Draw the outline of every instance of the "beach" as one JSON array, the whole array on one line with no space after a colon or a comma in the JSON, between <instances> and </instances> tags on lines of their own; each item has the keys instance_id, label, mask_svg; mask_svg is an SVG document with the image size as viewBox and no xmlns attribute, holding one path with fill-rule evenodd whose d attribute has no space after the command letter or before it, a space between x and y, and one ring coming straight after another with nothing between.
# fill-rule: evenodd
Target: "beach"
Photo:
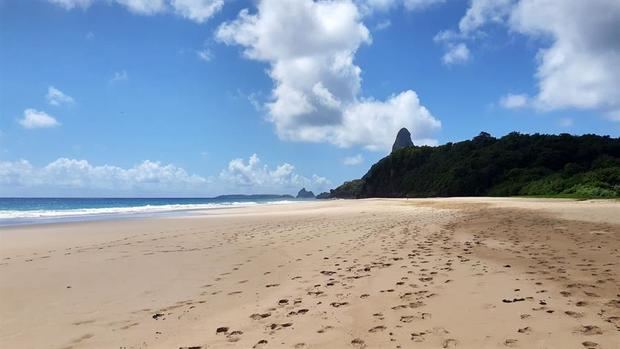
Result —
<instances>
[{"instance_id":1,"label":"beach","mask_svg":"<svg viewBox=\"0 0 620 349\"><path fill-rule=\"evenodd\" d=\"M620 348L620 200L582 201L551 199L456 198L452 199L395 199L333 200L208 210L193 215L19 226L0 228L0 347L5 348L594 348Z\"/></svg>"}]
</instances>

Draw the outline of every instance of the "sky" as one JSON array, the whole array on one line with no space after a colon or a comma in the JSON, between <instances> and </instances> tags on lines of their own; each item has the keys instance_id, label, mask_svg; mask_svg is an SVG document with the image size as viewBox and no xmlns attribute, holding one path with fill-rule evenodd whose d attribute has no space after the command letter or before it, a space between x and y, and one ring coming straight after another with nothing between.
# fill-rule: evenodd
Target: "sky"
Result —
<instances>
[{"instance_id":1,"label":"sky","mask_svg":"<svg viewBox=\"0 0 620 349\"><path fill-rule=\"evenodd\" d=\"M229 193L296 193L302 186L317 193L363 175L373 163L387 155L399 128L408 127L416 145L435 145L469 139L484 131L498 137L510 132L620 135L620 0L338 0L0 0L0 196L172 196L203 197Z\"/></svg>"}]
</instances>

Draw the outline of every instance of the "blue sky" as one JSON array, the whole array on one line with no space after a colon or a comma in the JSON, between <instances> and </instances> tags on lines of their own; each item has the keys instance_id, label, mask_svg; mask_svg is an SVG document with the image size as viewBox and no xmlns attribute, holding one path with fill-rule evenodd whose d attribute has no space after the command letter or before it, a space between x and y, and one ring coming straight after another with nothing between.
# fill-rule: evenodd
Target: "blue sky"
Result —
<instances>
[{"instance_id":1,"label":"blue sky","mask_svg":"<svg viewBox=\"0 0 620 349\"><path fill-rule=\"evenodd\" d=\"M615 34L620 33L620 5L615 0L595 0L587 7L579 0L471 0L361 0L357 1L211 0L0 0L0 196L206 196L227 193L293 193L303 186L316 191L331 189L345 180L361 177L374 162L386 155L398 128L408 126L417 144L437 144L468 139L483 131L500 136L512 131L524 132L620 135L620 45Z\"/></svg>"}]
</instances>

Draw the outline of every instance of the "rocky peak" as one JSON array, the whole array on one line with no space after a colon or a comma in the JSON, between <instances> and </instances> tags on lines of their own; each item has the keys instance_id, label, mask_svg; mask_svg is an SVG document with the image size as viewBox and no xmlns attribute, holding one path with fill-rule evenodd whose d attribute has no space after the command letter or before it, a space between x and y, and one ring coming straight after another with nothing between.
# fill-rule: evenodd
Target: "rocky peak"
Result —
<instances>
[{"instance_id":1,"label":"rocky peak","mask_svg":"<svg viewBox=\"0 0 620 349\"><path fill-rule=\"evenodd\" d=\"M414 146L414 145L411 139L411 135L409 131L405 128L401 128L398 133L392 148L392 152L403 148L410 147Z\"/></svg>"},{"instance_id":2,"label":"rocky peak","mask_svg":"<svg viewBox=\"0 0 620 349\"><path fill-rule=\"evenodd\" d=\"M297 198L315 198L315 196L313 192L311 191L306 191L305 187L304 189L303 187L298 193L296 197Z\"/></svg>"}]
</instances>

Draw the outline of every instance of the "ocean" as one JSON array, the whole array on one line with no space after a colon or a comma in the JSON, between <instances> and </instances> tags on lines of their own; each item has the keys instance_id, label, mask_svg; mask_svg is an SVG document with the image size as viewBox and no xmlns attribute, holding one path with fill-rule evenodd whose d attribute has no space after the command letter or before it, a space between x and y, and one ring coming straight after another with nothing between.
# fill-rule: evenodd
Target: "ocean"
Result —
<instances>
[{"instance_id":1,"label":"ocean","mask_svg":"<svg viewBox=\"0 0 620 349\"><path fill-rule=\"evenodd\" d=\"M215 209L219 208L288 203L302 201L291 197L263 195L251 196L232 195L213 198L0 198L0 226L91 220L144 217L158 215L168 215L189 214L193 211Z\"/></svg>"}]
</instances>

